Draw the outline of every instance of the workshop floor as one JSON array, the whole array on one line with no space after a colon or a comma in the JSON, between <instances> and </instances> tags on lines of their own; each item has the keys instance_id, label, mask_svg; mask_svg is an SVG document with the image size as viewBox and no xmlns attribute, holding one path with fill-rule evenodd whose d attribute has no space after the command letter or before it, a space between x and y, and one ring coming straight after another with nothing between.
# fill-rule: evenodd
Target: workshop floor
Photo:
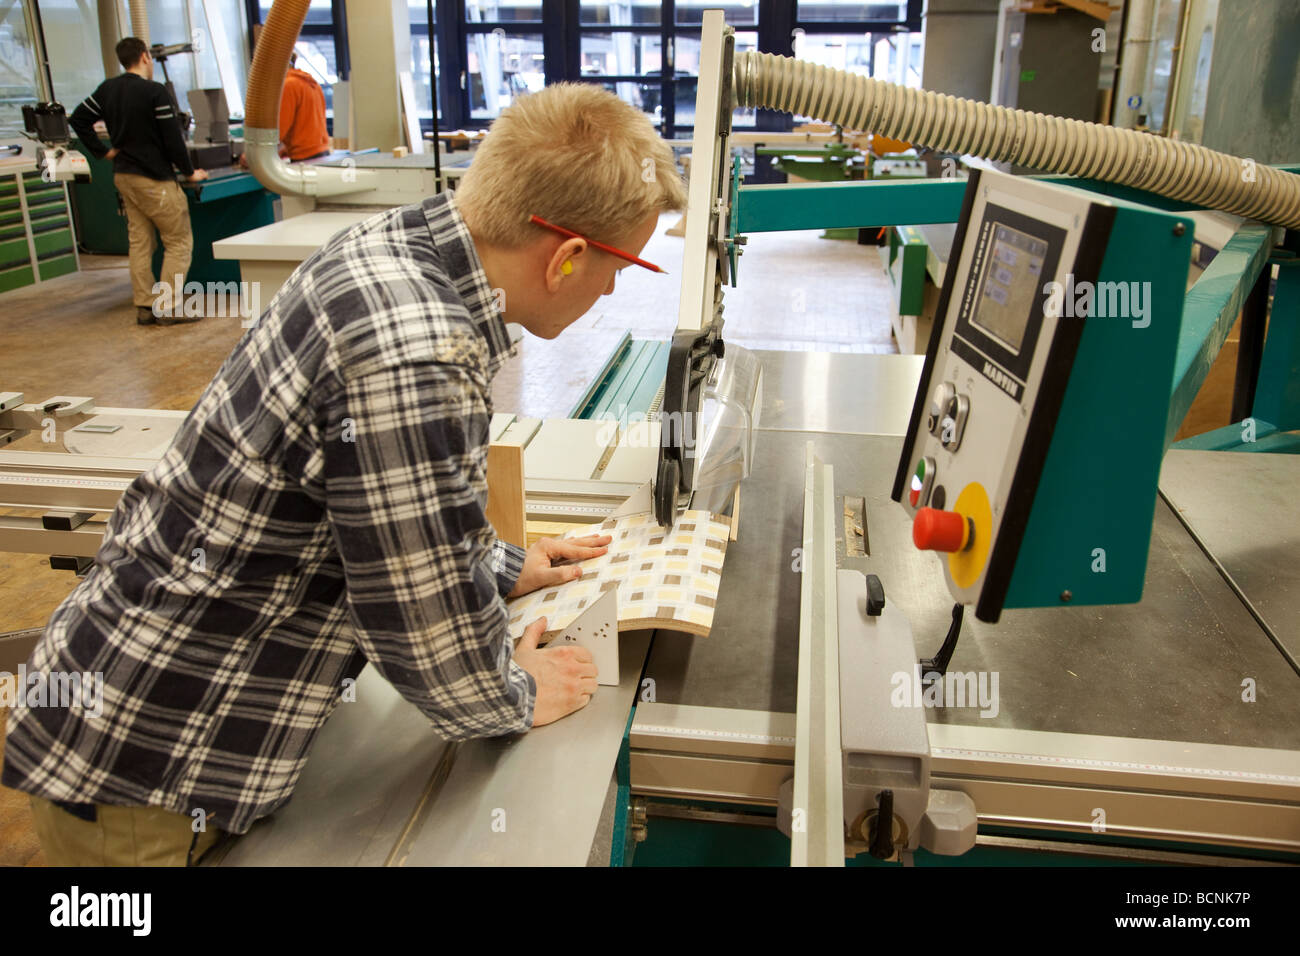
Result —
<instances>
[{"instance_id":1,"label":"workshop floor","mask_svg":"<svg viewBox=\"0 0 1300 956\"><path fill-rule=\"evenodd\" d=\"M880 263L876 247L822 238L816 232L788 232L751 235L737 266L738 286L724 290L726 341L754 349L828 352L897 353L889 322L892 306L890 283ZM622 270L613 296L602 299L572 330L631 332L634 338L667 338L675 327L679 300L683 239L668 235L662 227L650 240L641 256L671 273L665 276L634 267ZM665 216L661 225L671 225L677 216Z\"/></svg>"},{"instance_id":2,"label":"workshop floor","mask_svg":"<svg viewBox=\"0 0 1300 956\"><path fill-rule=\"evenodd\" d=\"M80 273L0 296L0 389L21 391L32 401L62 394L93 396L98 405L189 410L242 333L238 319L209 319L195 325L168 328L136 326L124 257L84 256ZM890 330L891 294L875 248L821 238L815 233L777 233L752 236L739 265L740 286L726 291L726 341L757 349L896 353ZM678 217L665 216L642 256L668 270L668 277L632 267L622 272L615 291L553 343L525 337L518 356L500 373L493 393L497 409L541 417L566 414L626 331L638 338L666 339L676 324L683 240L664 233ZM41 626L76 583L71 573L51 571L44 556L0 553L0 634ZM44 861L32 830L25 796L0 787L0 865L39 865ZM1183 430L1189 435L1225 423L1232 378L1229 368L1225 387L1208 385ZM0 707L0 732L7 715Z\"/></svg>"}]
</instances>

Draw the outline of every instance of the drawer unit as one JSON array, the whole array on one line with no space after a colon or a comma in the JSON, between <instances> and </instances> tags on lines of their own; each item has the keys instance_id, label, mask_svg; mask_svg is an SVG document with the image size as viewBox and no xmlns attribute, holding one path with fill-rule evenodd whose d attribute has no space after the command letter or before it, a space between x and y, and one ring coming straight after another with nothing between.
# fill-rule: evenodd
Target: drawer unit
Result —
<instances>
[{"instance_id":1,"label":"drawer unit","mask_svg":"<svg viewBox=\"0 0 1300 956\"><path fill-rule=\"evenodd\" d=\"M76 238L65 184L45 181L25 160L0 166L0 293L78 271L79 263Z\"/></svg>"}]
</instances>

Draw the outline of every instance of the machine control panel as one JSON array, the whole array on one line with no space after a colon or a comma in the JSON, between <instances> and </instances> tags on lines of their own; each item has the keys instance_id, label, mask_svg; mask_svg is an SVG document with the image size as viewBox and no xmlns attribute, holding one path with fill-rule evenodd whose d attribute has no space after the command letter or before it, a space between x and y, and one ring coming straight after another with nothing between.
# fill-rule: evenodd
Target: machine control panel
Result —
<instances>
[{"instance_id":1,"label":"machine control panel","mask_svg":"<svg viewBox=\"0 0 1300 956\"><path fill-rule=\"evenodd\" d=\"M950 592L959 603L974 604L979 619L998 619L1082 332L1083 320L1060 308L1062 290L1096 279L1114 215L1113 207L1087 193L992 171L975 171L971 176L930 343L892 495L913 515L914 546L938 553Z\"/></svg>"}]
</instances>

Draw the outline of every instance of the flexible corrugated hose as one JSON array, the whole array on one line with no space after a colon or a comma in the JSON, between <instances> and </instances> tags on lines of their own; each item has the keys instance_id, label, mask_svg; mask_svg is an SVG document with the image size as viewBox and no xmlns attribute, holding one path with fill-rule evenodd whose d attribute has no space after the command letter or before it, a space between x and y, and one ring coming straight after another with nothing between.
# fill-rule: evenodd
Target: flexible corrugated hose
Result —
<instances>
[{"instance_id":1,"label":"flexible corrugated hose","mask_svg":"<svg viewBox=\"0 0 1300 956\"><path fill-rule=\"evenodd\" d=\"M735 55L734 85L738 106L774 109L856 129L863 129L940 151L977 156L1047 171L1118 183L1190 203L1289 228L1300 228L1300 176L1192 144L1126 129L1007 108L906 87L786 57L748 52Z\"/></svg>"},{"instance_id":2,"label":"flexible corrugated hose","mask_svg":"<svg viewBox=\"0 0 1300 956\"><path fill-rule=\"evenodd\" d=\"M301 194L321 197L358 192L374 188L377 178L373 171L350 168L315 166L281 162L278 155L279 131L279 112L284 80L294 47L310 4L310 0L275 0L258 39L249 76L245 123L245 153L251 173L267 188L279 194Z\"/></svg>"},{"instance_id":3,"label":"flexible corrugated hose","mask_svg":"<svg viewBox=\"0 0 1300 956\"><path fill-rule=\"evenodd\" d=\"M129 0L129 10L132 33L149 47L151 41L149 23L145 0Z\"/></svg>"}]
</instances>

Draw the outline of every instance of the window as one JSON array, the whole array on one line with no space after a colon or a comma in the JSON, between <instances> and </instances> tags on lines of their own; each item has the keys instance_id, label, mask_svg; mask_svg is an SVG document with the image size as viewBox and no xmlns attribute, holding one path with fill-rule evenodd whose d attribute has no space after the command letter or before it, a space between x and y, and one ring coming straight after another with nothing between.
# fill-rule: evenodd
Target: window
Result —
<instances>
[{"instance_id":1,"label":"window","mask_svg":"<svg viewBox=\"0 0 1300 956\"><path fill-rule=\"evenodd\" d=\"M580 25L625 26L631 25L648 26L659 26L662 21L660 0L580 0Z\"/></svg>"},{"instance_id":2,"label":"window","mask_svg":"<svg viewBox=\"0 0 1300 956\"><path fill-rule=\"evenodd\" d=\"M577 73L568 78L600 83L645 112L666 137L679 137L688 133L694 121L694 97L697 86L700 26L704 9L724 9L729 23L738 28L737 49L757 49L757 32L743 28L757 26L758 0L667 0L663 3L640 0L578 0ZM736 122L743 125L754 123L752 111L738 112Z\"/></svg>"},{"instance_id":3,"label":"window","mask_svg":"<svg viewBox=\"0 0 1300 956\"><path fill-rule=\"evenodd\" d=\"M906 21L909 15L908 10L909 4L904 0L893 2L862 2L858 0L814 0L810 2L802 0L798 3L798 16L801 21L850 22L878 21L892 24Z\"/></svg>"},{"instance_id":4,"label":"window","mask_svg":"<svg viewBox=\"0 0 1300 956\"><path fill-rule=\"evenodd\" d=\"M333 116L333 87L339 80L335 42L333 36L323 35L300 36L294 48L297 57L294 66L312 76L321 87L325 97L327 118Z\"/></svg>"},{"instance_id":5,"label":"window","mask_svg":"<svg viewBox=\"0 0 1300 956\"><path fill-rule=\"evenodd\" d=\"M539 90L545 85L545 63L542 34L509 34L500 29L491 32L476 32L468 37L467 71L471 119L482 120L494 118L518 96Z\"/></svg>"},{"instance_id":6,"label":"window","mask_svg":"<svg viewBox=\"0 0 1300 956\"><path fill-rule=\"evenodd\" d=\"M333 12L333 5L332 0L311 0L306 18L304 22L304 26L328 26L332 24ZM258 4L258 23L264 23L273 3L261 0Z\"/></svg>"},{"instance_id":7,"label":"window","mask_svg":"<svg viewBox=\"0 0 1300 956\"><path fill-rule=\"evenodd\" d=\"M298 57L296 67L311 75L321 87L326 101L327 126L333 135L334 101L334 84L348 79L349 61L344 0L311 0L305 20L294 49ZM249 23L264 23L272 4L266 0L246 0Z\"/></svg>"},{"instance_id":8,"label":"window","mask_svg":"<svg viewBox=\"0 0 1300 956\"><path fill-rule=\"evenodd\" d=\"M700 33L679 33L675 42L676 106L675 121L677 126L686 132L693 128L701 46ZM758 51L758 36L756 32L737 30L735 34L735 53ZM739 109L733 112L733 127L753 127L755 123L755 110L751 109Z\"/></svg>"},{"instance_id":9,"label":"window","mask_svg":"<svg viewBox=\"0 0 1300 956\"><path fill-rule=\"evenodd\" d=\"M866 3L855 0L799 0L796 9L793 51L796 57L813 63L915 88L921 87L922 47L919 0ZM795 122L811 119L800 115Z\"/></svg>"},{"instance_id":10,"label":"window","mask_svg":"<svg viewBox=\"0 0 1300 956\"><path fill-rule=\"evenodd\" d=\"M731 2L718 2L718 0L676 0L674 21L680 25L702 25L704 10L720 9L724 11L726 22L734 27L756 26L758 22L758 0L731 0Z\"/></svg>"},{"instance_id":11,"label":"window","mask_svg":"<svg viewBox=\"0 0 1300 956\"><path fill-rule=\"evenodd\" d=\"M721 9L736 32L736 51L797 52L808 59L911 85L919 85L921 0L843 3L832 0L767 4L760 23L760 0L435 0L439 125L441 129L482 128L519 96L553 81L597 83L646 113L667 139L683 139L692 133L699 68L701 26L704 10ZM409 0L412 70L426 132L432 125L427 6L425 0ZM742 110L733 114L733 125L741 128L788 129L790 117L770 111Z\"/></svg>"},{"instance_id":12,"label":"window","mask_svg":"<svg viewBox=\"0 0 1300 956\"><path fill-rule=\"evenodd\" d=\"M431 131L432 95L430 65L430 52L433 56L433 68L436 74L440 69L438 54L436 44L431 51L426 12L426 8L421 4L420 12L421 18L418 22L413 20L411 27L411 38L412 72L414 93L422 128L426 133ZM443 116L442 105L439 100L438 107L439 118ZM415 5L411 4L412 16L416 15Z\"/></svg>"},{"instance_id":13,"label":"window","mask_svg":"<svg viewBox=\"0 0 1300 956\"><path fill-rule=\"evenodd\" d=\"M662 37L658 34L641 34L626 32L613 33L584 33L581 37L581 73L584 78L589 77L630 75L637 76L659 75L662 70Z\"/></svg>"},{"instance_id":14,"label":"window","mask_svg":"<svg viewBox=\"0 0 1300 956\"><path fill-rule=\"evenodd\" d=\"M25 104L34 104L38 99L36 84L36 67L29 40L21 4L13 4L0 11L0 134L7 138L20 136L25 127L20 108Z\"/></svg>"},{"instance_id":15,"label":"window","mask_svg":"<svg viewBox=\"0 0 1300 956\"><path fill-rule=\"evenodd\" d=\"M478 121L493 119L518 96L541 89L546 79L544 40L539 28L543 18L543 0L513 0L507 3L496 0L464 0L464 86L468 95L469 118Z\"/></svg>"},{"instance_id":16,"label":"window","mask_svg":"<svg viewBox=\"0 0 1300 956\"><path fill-rule=\"evenodd\" d=\"M466 22L499 24L504 25L512 23L542 23L542 0L515 0L515 2L505 3L494 0L465 0Z\"/></svg>"},{"instance_id":17,"label":"window","mask_svg":"<svg viewBox=\"0 0 1300 956\"><path fill-rule=\"evenodd\" d=\"M921 79L922 33L862 34L799 34L795 41L795 55L799 59L919 89Z\"/></svg>"}]
</instances>

